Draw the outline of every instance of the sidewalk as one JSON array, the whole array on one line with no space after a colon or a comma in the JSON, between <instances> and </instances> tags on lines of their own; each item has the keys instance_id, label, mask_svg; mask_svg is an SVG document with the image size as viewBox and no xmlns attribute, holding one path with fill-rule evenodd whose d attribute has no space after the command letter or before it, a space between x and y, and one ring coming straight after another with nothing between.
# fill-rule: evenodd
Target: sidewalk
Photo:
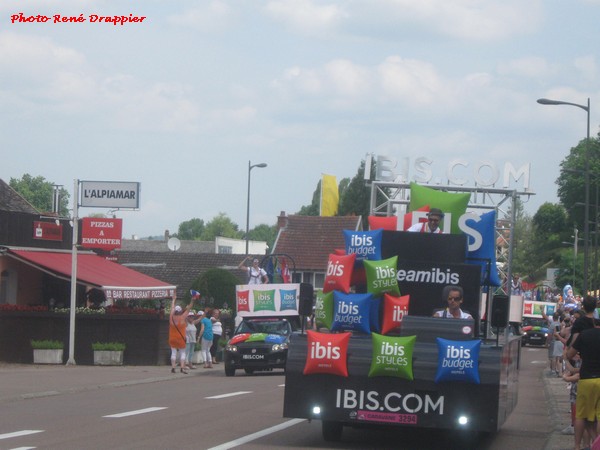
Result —
<instances>
[{"instance_id":1,"label":"sidewalk","mask_svg":"<svg viewBox=\"0 0 600 450\"><path fill-rule=\"evenodd\" d=\"M121 386L176 380L186 377L202 376L210 372L201 368L189 371L187 375L179 373L171 374L169 366L82 366L9 364L0 362L0 403L45 396L65 394L96 389L108 389ZM538 450L568 450L573 448L574 440L573 435L562 435L560 431L570 424L570 407L568 386L562 379L548 373L546 368L539 372L544 385L545 399L550 420L546 428L549 434L544 448ZM217 365L211 372L222 370L222 365Z\"/></svg>"},{"instance_id":2,"label":"sidewalk","mask_svg":"<svg viewBox=\"0 0 600 450\"><path fill-rule=\"evenodd\" d=\"M548 411L551 421L548 425L550 435L544 450L571 450L574 446L574 435L561 435L561 431L570 424L570 408L569 391L567 387L567 383L560 378L550 374L548 369L544 369L541 376L544 382Z\"/></svg>"}]
</instances>

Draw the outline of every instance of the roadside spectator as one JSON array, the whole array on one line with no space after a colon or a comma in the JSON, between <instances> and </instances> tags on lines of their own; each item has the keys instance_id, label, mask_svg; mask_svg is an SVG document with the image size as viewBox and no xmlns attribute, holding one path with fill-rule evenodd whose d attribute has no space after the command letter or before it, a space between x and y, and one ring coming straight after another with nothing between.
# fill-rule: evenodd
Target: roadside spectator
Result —
<instances>
[{"instance_id":1,"label":"roadside spectator","mask_svg":"<svg viewBox=\"0 0 600 450\"><path fill-rule=\"evenodd\" d=\"M579 371L581 364L581 360L578 354L570 360L565 357L565 368L563 371L563 380L570 384L569 389L569 395L571 410L571 424L560 432L563 434L574 435L574 428L576 413L576 406L577 384L580 376Z\"/></svg>"},{"instance_id":2,"label":"roadside spectator","mask_svg":"<svg viewBox=\"0 0 600 450\"><path fill-rule=\"evenodd\" d=\"M222 335L223 331L222 324L220 320L220 312L217 308L213 312L213 317L211 318L212 324L213 338L213 342L210 351L213 364L218 364L216 357L218 350L219 341Z\"/></svg>"},{"instance_id":3,"label":"roadside spectator","mask_svg":"<svg viewBox=\"0 0 600 450\"><path fill-rule=\"evenodd\" d=\"M596 306L596 301L594 297L588 295L582 302L583 315L576 320L575 320L571 329L571 336L566 345L570 345L574 341L579 333L586 329L593 328L594 326L594 313Z\"/></svg>"},{"instance_id":4,"label":"roadside spectator","mask_svg":"<svg viewBox=\"0 0 600 450\"><path fill-rule=\"evenodd\" d=\"M600 325L587 329L573 336L572 344L567 351L567 358L574 358L578 352L581 358L580 377L578 382L576 402L575 432L575 449L577 450L581 448L584 431L588 432L590 442L584 444L587 448L591 442L595 440L598 435L598 425L600 421Z\"/></svg>"},{"instance_id":5,"label":"roadside spectator","mask_svg":"<svg viewBox=\"0 0 600 450\"><path fill-rule=\"evenodd\" d=\"M177 354L179 351L180 372L185 374L189 373L185 370L186 358L186 340L185 336L186 332L186 322L187 314L192 307L195 299L193 297L184 310L180 305L176 305L176 297L174 294L172 302L169 323L169 343L171 350L171 373L176 373L177 358Z\"/></svg>"},{"instance_id":6,"label":"roadside spectator","mask_svg":"<svg viewBox=\"0 0 600 450\"><path fill-rule=\"evenodd\" d=\"M211 318L212 316L212 310L208 308L205 312L204 317L200 320L201 328L199 334L199 338L201 346L201 350L204 361L204 368L212 368L212 359L210 351L213 341L213 330Z\"/></svg>"},{"instance_id":7,"label":"roadside spectator","mask_svg":"<svg viewBox=\"0 0 600 450\"><path fill-rule=\"evenodd\" d=\"M472 317L469 313L462 311L460 307L463 301L463 290L461 286L453 286L445 286L442 292L442 301L447 302L447 308L434 312L433 317L464 319L472 319Z\"/></svg>"},{"instance_id":8,"label":"roadside spectator","mask_svg":"<svg viewBox=\"0 0 600 450\"><path fill-rule=\"evenodd\" d=\"M551 317L546 314L544 308L542 308L541 314L548 325L548 357L550 365L550 373L560 377L560 370L563 366L561 361L564 348L563 344L559 339L561 327L560 322L560 315L557 310Z\"/></svg>"},{"instance_id":9,"label":"roadside spectator","mask_svg":"<svg viewBox=\"0 0 600 450\"><path fill-rule=\"evenodd\" d=\"M186 327L186 364L189 369L197 369L193 364L193 358L195 350L195 346L197 341L197 329L196 324L200 322L204 314L201 310L197 315L196 312L191 309L188 313Z\"/></svg>"}]
</instances>

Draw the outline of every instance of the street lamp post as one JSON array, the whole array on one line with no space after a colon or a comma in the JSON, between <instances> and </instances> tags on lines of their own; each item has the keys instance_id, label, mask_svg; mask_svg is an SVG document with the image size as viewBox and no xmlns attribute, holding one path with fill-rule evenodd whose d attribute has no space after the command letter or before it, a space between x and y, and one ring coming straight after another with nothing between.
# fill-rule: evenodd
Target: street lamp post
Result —
<instances>
[{"instance_id":1,"label":"street lamp post","mask_svg":"<svg viewBox=\"0 0 600 450\"><path fill-rule=\"evenodd\" d=\"M537 100L538 103L544 105L568 105L577 107L583 109L587 114L587 129L585 149L585 159L584 178L585 186L584 229L584 263L583 286L583 295L586 296L588 292L589 255L589 218L590 174L590 169L589 165L590 155L589 141L590 137L590 98L588 97L587 102L587 106L580 104L543 98Z\"/></svg>"},{"instance_id":2,"label":"street lamp post","mask_svg":"<svg viewBox=\"0 0 600 450\"><path fill-rule=\"evenodd\" d=\"M256 167L263 168L267 167L267 163L261 163L253 165L251 163L249 160L248 165L248 177L247 200L247 211L246 218L245 249L245 254L248 255L249 253L249 224L250 202L250 192L251 182L250 184L251 176L251 170Z\"/></svg>"}]
</instances>

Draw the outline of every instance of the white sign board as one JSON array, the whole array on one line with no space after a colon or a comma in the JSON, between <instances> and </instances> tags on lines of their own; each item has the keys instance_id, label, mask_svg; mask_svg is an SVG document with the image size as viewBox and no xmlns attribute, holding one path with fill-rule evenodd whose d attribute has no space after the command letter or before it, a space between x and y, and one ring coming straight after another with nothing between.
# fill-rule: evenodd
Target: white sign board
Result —
<instances>
[{"instance_id":1,"label":"white sign board","mask_svg":"<svg viewBox=\"0 0 600 450\"><path fill-rule=\"evenodd\" d=\"M125 208L138 209L139 205L140 183L136 182L87 181L81 181L81 185L80 194L81 192L80 206L85 207Z\"/></svg>"}]
</instances>

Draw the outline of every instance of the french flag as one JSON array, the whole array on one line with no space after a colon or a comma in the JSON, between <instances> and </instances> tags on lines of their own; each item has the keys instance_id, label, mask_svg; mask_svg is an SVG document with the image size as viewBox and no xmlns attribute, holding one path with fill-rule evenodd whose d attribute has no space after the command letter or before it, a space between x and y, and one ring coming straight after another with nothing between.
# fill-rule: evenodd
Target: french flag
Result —
<instances>
[{"instance_id":1,"label":"french flag","mask_svg":"<svg viewBox=\"0 0 600 450\"><path fill-rule=\"evenodd\" d=\"M195 290L190 290L190 294L192 298L199 298L201 296L200 292L199 292Z\"/></svg>"}]
</instances>

